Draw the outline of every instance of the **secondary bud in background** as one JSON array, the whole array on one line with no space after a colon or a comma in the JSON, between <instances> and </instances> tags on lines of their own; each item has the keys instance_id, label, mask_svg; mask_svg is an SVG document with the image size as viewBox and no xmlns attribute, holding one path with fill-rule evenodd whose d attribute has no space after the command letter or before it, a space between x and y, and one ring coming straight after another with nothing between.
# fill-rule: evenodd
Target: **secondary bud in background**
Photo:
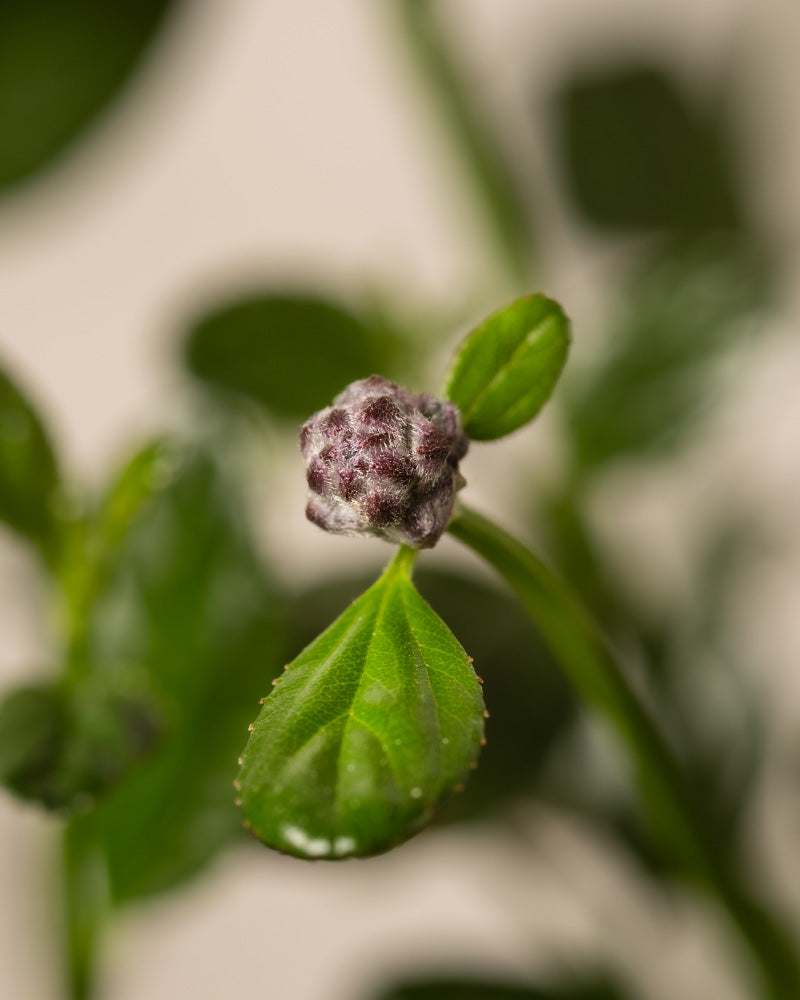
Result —
<instances>
[{"instance_id":1,"label":"secondary bud in background","mask_svg":"<svg viewBox=\"0 0 800 1000\"><path fill-rule=\"evenodd\" d=\"M306 512L308 518L326 531L347 534L371 534L391 542L419 548L432 547L444 531L452 513L456 492L465 483L459 472L459 462L468 449L468 439L463 432L457 406L426 394L414 395L379 375L374 375L351 384L333 400L333 405L318 412L304 424L299 437L310 491Z\"/></svg>"}]
</instances>

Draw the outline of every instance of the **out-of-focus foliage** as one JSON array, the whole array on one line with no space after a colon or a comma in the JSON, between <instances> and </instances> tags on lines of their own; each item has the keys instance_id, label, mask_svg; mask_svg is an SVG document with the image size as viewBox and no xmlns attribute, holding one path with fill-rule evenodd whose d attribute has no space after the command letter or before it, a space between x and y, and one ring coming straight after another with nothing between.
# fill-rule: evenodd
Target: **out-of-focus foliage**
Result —
<instances>
[{"instance_id":1,"label":"out-of-focus foliage","mask_svg":"<svg viewBox=\"0 0 800 1000\"><path fill-rule=\"evenodd\" d=\"M171 887L198 871L242 829L232 786L237 757L259 700L283 661L280 599L256 556L236 509L232 491L209 455L199 452L184 454L169 483L130 537L111 581L92 609L88 646L90 661L98 668L119 661L133 663L146 672L165 709L168 727L161 747L94 812L95 835L106 856L113 898L118 902Z\"/></svg>"},{"instance_id":2,"label":"out-of-focus foliage","mask_svg":"<svg viewBox=\"0 0 800 1000\"><path fill-rule=\"evenodd\" d=\"M65 813L87 810L156 746L162 732L162 722L157 704L143 692L140 679L130 677L125 684L116 677L114 686L105 685L98 679L72 684L53 683L16 689L0 704L0 779L19 796L39 802L49 809Z\"/></svg>"},{"instance_id":3,"label":"out-of-focus foliage","mask_svg":"<svg viewBox=\"0 0 800 1000\"><path fill-rule=\"evenodd\" d=\"M609 978L595 977L572 980L550 986L530 986L508 981L454 977L412 981L398 985L379 995L379 1000L629 1000L633 995Z\"/></svg>"},{"instance_id":4,"label":"out-of-focus foliage","mask_svg":"<svg viewBox=\"0 0 800 1000\"><path fill-rule=\"evenodd\" d=\"M376 328L340 304L309 294L261 294L242 297L219 307L195 323L190 332L184 349L189 371L218 389L233 390L261 403L274 414L301 420L325 406L351 381L377 373L385 374L393 369L399 346L384 328Z\"/></svg>"},{"instance_id":5,"label":"out-of-focus foliage","mask_svg":"<svg viewBox=\"0 0 800 1000\"><path fill-rule=\"evenodd\" d=\"M169 483L174 463L178 460L178 448L165 441L156 441L147 444L134 454L112 478L104 494L83 513L62 524L62 540L57 570L64 596L71 629L71 648L69 654L73 660L85 655L84 645L94 603L103 592L115 572L131 532L150 504Z\"/></svg>"},{"instance_id":6,"label":"out-of-focus foliage","mask_svg":"<svg viewBox=\"0 0 800 1000\"><path fill-rule=\"evenodd\" d=\"M59 482L56 459L44 423L22 391L5 372L0 371L0 518L10 527L26 536L47 552L52 548L56 529L53 508L53 501Z\"/></svg>"},{"instance_id":7,"label":"out-of-focus foliage","mask_svg":"<svg viewBox=\"0 0 800 1000\"><path fill-rule=\"evenodd\" d=\"M563 175L579 211L593 224L614 229L670 229L691 233L715 229L737 229L742 222L736 178L730 170L734 152L726 123L716 107L706 107L701 100L693 101L672 77L657 67L642 64L612 68L604 73L577 73L565 83L556 98Z\"/></svg>"},{"instance_id":8,"label":"out-of-focus foliage","mask_svg":"<svg viewBox=\"0 0 800 1000\"><path fill-rule=\"evenodd\" d=\"M138 63L165 16L178 0L0 0L0 191L46 167L91 124L118 93Z\"/></svg>"},{"instance_id":9,"label":"out-of-focus foliage","mask_svg":"<svg viewBox=\"0 0 800 1000\"><path fill-rule=\"evenodd\" d=\"M572 392L567 399L568 418L582 476L616 459L643 457L678 446L714 397L712 378L714 364L746 334L752 334L757 316L764 315L769 300L764 261L739 239L709 235L687 244L671 245L644 262L630 278L622 294L622 314L609 325L605 354L572 383Z\"/></svg>"},{"instance_id":10,"label":"out-of-focus foliage","mask_svg":"<svg viewBox=\"0 0 800 1000\"><path fill-rule=\"evenodd\" d=\"M460 166L471 181L476 195L476 206L483 214L493 233L497 252L510 271L527 286L529 277L531 254L535 236L529 209L531 191L520 182L509 152L503 146L503 138L481 102L482 93L471 86L469 75L465 73L440 14L436 0L394 0L398 24L407 35L412 55L428 85L427 99L438 104L454 141Z\"/></svg>"}]
</instances>

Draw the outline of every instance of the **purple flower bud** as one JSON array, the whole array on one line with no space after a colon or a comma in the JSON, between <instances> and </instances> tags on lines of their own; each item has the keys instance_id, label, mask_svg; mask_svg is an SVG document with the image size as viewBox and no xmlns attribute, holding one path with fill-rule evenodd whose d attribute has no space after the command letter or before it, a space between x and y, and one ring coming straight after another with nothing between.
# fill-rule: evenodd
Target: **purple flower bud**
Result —
<instances>
[{"instance_id":1,"label":"purple flower bud","mask_svg":"<svg viewBox=\"0 0 800 1000\"><path fill-rule=\"evenodd\" d=\"M306 510L307 518L324 529L335 533L375 535L391 542L419 548L432 547L443 533L451 516L457 490L465 484L459 472L459 461L466 454L469 442L461 427L460 416L455 404L424 394L416 396L377 374L351 384L334 400L333 405L312 416L301 428L300 441L310 493Z\"/></svg>"}]
</instances>

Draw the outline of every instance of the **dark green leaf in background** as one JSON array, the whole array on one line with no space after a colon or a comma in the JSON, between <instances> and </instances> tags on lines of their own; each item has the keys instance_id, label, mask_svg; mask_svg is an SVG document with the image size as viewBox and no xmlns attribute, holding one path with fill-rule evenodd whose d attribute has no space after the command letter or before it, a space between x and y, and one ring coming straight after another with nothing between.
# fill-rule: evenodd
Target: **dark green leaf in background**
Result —
<instances>
[{"instance_id":1,"label":"dark green leaf in background","mask_svg":"<svg viewBox=\"0 0 800 1000\"><path fill-rule=\"evenodd\" d=\"M73 686L50 684L22 688L12 691L0 705L0 779L17 794L53 810L66 813L86 810L130 772L131 768L152 751L161 736L163 723L157 704L135 681L126 687L116 678L117 689L93 681Z\"/></svg>"},{"instance_id":2,"label":"dark green leaf in background","mask_svg":"<svg viewBox=\"0 0 800 1000\"><path fill-rule=\"evenodd\" d=\"M174 0L0 0L0 190L46 166L90 124L115 96L135 66Z\"/></svg>"},{"instance_id":3,"label":"dark green leaf in background","mask_svg":"<svg viewBox=\"0 0 800 1000\"><path fill-rule=\"evenodd\" d=\"M254 834L270 846L304 858L333 858L380 853L408 837L430 819L436 803L463 782L477 757L483 730L483 705L479 684L466 653L443 622L418 594L409 577L410 550L402 550L384 575L291 663L259 714L246 748L239 777L243 813Z\"/></svg>"},{"instance_id":4,"label":"dark green leaf in background","mask_svg":"<svg viewBox=\"0 0 800 1000\"><path fill-rule=\"evenodd\" d=\"M570 342L569 322L558 304L541 295L532 295L517 301L494 313L468 335L458 347L445 382L444 392L460 409L464 428L469 437L478 440L490 440L509 434L533 419L550 396L565 364Z\"/></svg>"},{"instance_id":5,"label":"dark green leaf in background","mask_svg":"<svg viewBox=\"0 0 800 1000\"><path fill-rule=\"evenodd\" d=\"M642 65L615 67L599 74L577 74L564 84L554 100L561 159L569 192L588 222L614 229L667 229L688 232L738 228L741 222L737 186L732 166L734 154L724 121L688 96L662 69Z\"/></svg>"},{"instance_id":6,"label":"dark green leaf in background","mask_svg":"<svg viewBox=\"0 0 800 1000\"><path fill-rule=\"evenodd\" d=\"M378 1000L628 1000L633 995L607 977L601 976L569 981L550 986L535 986L518 983L477 978L434 978L398 985L379 995Z\"/></svg>"},{"instance_id":7,"label":"dark green leaf in background","mask_svg":"<svg viewBox=\"0 0 800 1000\"><path fill-rule=\"evenodd\" d=\"M43 423L30 402L5 372L0 371L0 517L7 525L30 538L47 552L54 541L55 525L52 504L58 481L56 458Z\"/></svg>"},{"instance_id":8,"label":"dark green leaf in background","mask_svg":"<svg viewBox=\"0 0 800 1000\"><path fill-rule=\"evenodd\" d=\"M258 559L234 501L234 488L206 454L201 452L184 455L165 490L155 498L130 535L112 579L93 607L88 646L90 666L106 672L122 661L145 671L165 708L168 729L156 753L135 770L93 813L94 837L106 856L112 896L116 903L170 888L204 868L221 848L241 834L241 817L233 802L236 759L264 684L282 665L282 617L278 595Z\"/></svg>"},{"instance_id":9,"label":"dark green leaf in background","mask_svg":"<svg viewBox=\"0 0 800 1000\"><path fill-rule=\"evenodd\" d=\"M186 364L192 373L218 389L233 390L255 400L277 415L301 419L323 407L351 381L373 374L388 374L394 366L396 343L385 329L373 329L340 305L316 296L296 294L257 294L224 304L196 323L190 331L185 347Z\"/></svg>"}]
</instances>

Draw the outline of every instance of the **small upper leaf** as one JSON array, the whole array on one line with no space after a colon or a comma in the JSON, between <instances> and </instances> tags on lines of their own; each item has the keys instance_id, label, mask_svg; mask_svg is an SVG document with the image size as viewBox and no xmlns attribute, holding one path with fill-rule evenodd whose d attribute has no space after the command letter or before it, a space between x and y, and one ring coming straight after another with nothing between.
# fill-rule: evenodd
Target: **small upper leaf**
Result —
<instances>
[{"instance_id":1,"label":"small upper leaf","mask_svg":"<svg viewBox=\"0 0 800 1000\"><path fill-rule=\"evenodd\" d=\"M403 549L384 575L290 664L253 726L238 781L246 824L269 846L305 858L338 858L379 853L408 837L431 818L434 805L464 779L478 754L483 732L483 703L479 684L468 657L451 632L416 591L408 576L410 550Z\"/></svg>"},{"instance_id":2,"label":"small upper leaf","mask_svg":"<svg viewBox=\"0 0 800 1000\"><path fill-rule=\"evenodd\" d=\"M565 364L570 342L569 323L560 306L542 295L532 295L517 301L493 314L467 336L458 349L445 384L445 394L460 408L464 429L469 437L478 440L490 440L509 434L533 419L550 396Z\"/></svg>"},{"instance_id":3,"label":"small upper leaf","mask_svg":"<svg viewBox=\"0 0 800 1000\"><path fill-rule=\"evenodd\" d=\"M197 322L190 331L185 347L186 364L192 373L215 387L242 393L280 415L299 419L324 406L348 383L378 371L390 370L393 366L394 340L385 332L365 323L340 305L315 296L295 294L257 294L223 305Z\"/></svg>"},{"instance_id":4,"label":"small upper leaf","mask_svg":"<svg viewBox=\"0 0 800 1000\"><path fill-rule=\"evenodd\" d=\"M17 531L27 536L47 550L52 540L54 531L52 499L58 483L58 477L55 456L43 424L30 403L4 372L0 371L0 519Z\"/></svg>"}]
</instances>

